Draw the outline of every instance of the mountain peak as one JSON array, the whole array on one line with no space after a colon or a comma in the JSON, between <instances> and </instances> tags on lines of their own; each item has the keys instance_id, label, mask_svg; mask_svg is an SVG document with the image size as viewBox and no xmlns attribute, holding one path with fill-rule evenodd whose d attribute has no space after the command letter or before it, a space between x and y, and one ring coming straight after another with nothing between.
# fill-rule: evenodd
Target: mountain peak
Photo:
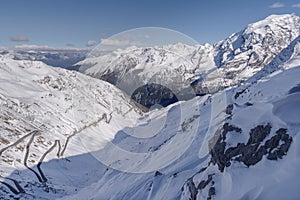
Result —
<instances>
[{"instance_id":1,"label":"mountain peak","mask_svg":"<svg viewBox=\"0 0 300 200\"><path fill-rule=\"evenodd\" d=\"M294 14L289 14L277 15L273 14L260 21L250 24L247 27L244 31L245 34L255 33L259 34L264 35L269 32L267 31L270 30L276 30L280 29L289 30L294 30L299 32L300 22L300 17L299 17Z\"/></svg>"},{"instance_id":2,"label":"mountain peak","mask_svg":"<svg viewBox=\"0 0 300 200\"><path fill-rule=\"evenodd\" d=\"M300 18L294 14L285 14L283 15L271 15L264 19L260 21L250 24L243 30L230 36L226 39L219 42L215 45L217 54L216 63L219 66L223 64L227 61L231 61L237 55L247 52L255 51L259 56L261 51L266 52L270 52L267 54L275 54L279 53L282 49L288 46L293 40L299 36L300 32Z\"/></svg>"},{"instance_id":3,"label":"mountain peak","mask_svg":"<svg viewBox=\"0 0 300 200\"><path fill-rule=\"evenodd\" d=\"M294 13L290 13L292 14L272 14L268 16L263 20L260 21L268 20L275 21L281 20L294 19L298 18L299 20L299 16L298 16Z\"/></svg>"}]
</instances>

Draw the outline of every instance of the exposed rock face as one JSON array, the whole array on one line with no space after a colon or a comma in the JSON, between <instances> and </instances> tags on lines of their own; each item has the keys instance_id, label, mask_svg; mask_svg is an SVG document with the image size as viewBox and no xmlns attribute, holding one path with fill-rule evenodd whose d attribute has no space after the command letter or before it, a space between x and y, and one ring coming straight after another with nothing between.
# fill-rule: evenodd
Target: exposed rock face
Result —
<instances>
[{"instance_id":1,"label":"exposed rock face","mask_svg":"<svg viewBox=\"0 0 300 200\"><path fill-rule=\"evenodd\" d=\"M233 126L226 123L223 128L222 135L211 151L212 158L211 161L213 164L217 164L220 171L224 171L224 167L230 167L231 163L236 161L244 163L247 167L257 164L265 155L267 159L274 160L281 159L287 152L290 146L292 141L292 137L287 134L287 129L280 128L276 132L276 134L269 139L265 141L265 140L270 133L272 128L270 124L264 125L259 125L252 129L249 134L249 138L246 144L242 143L238 143L236 147L230 147L226 149L226 134L241 134L241 129Z\"/></svg>"},{"instance_id":2,"label":"exposed rock face","mask_svg":"<svg viewBox=\"0 0 300 200\"><path fill-rule=\"evenodd\" d=\"M135 90L133 94L131 95L131 99L132 99L138 103L148 108L150 108L155 105L159 105L165 107L169 105L178 101L178 100L174 93L169 89L161 85L152 83L153 84L147 84Z\"/></svg>"},{"instance_id":3,"label":"exposed rock face","mask_svg":"<svg viewBox=\"0 0 300 200\"><path fill-rule=\"evenodd\" d=\"M199 190L203 190L207 187L208 187L207 198L207 200L213 199L212 198L212 196L215 195L215 189L214 184L215 184L213 180L213 175L215 174L209 174L207 177L207 179L203 180L197 185L196 186L193 180L193 177L189 178L186 184L189 190L191 195L190 199L192 200L196 200L197 198L198 192ZM184 188L181 189L184 190Z\"/></svg>"},{"instance_id":4,"label":"exposed rock face","mask_svg":"<svg viewBox=\"0 0 300 200\"><path fill-rule=\"evenodd\" d=\"M230 167L233 162L239 162L243 163L247 166L255 165L262 160L263 156L270 160L282 159L284 155L286 155L292 142L292 137L287 134L287 129L281 128L277 130L273 136L267 139L271 132L272 128L270 124L263 125L259 125L250 130L248 142L244 143L238 143L236 146L227 148L228 144L226 143L226 139L229 134L244 134L241 128L225 123L223 126L222 132L217 142L211 151L211 160L207 167L202 168L202 169L190 178L187 181L182 188L182 191L188 190L190 195L189 199L199 199L199 193L205 196L207 200L211 199L216 193L215 183L217 175L220 171L222 173L226 167ZM219 172L213 173L207 172L215 165L217 165ZM195 177L200 176L200 180ZM230 104L227 109L231 108Z\"/></svg>"}]
</instances>

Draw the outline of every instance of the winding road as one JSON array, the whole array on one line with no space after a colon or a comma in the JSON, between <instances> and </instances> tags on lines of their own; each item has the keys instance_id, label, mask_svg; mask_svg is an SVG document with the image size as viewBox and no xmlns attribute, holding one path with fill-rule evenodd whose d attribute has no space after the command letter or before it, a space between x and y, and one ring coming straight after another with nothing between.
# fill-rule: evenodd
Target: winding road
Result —
<instances>
[{"instance_id":1,"label":"winding road","mask_svg":"<svg viewBox=\"0 0 300 200\"><path fill-rule=\"evenodd\" d=\"M39 131L35 130L33 131L32 131L28 133L22 137L17 140L17 141L10 145L9 145L6 147L0 150L0 156L1 156L3 152L12 147L15 146L24 141L24 139L28 137L33 134L35 134Z\"/></svg>"},{"instance_id":2,"label":"winding road","mask_svg":"<svg viewBox=\"0 0 300 200\"><path fill-rule=\"evenodd\" d=\"M16 180L12 179L13 178L4 177L0 175L0 178L12 181L15 184L16 188L16 190L14 187L7 183L3 181L1 181L1 183L8 187L10 191L17 195L23 193L25 193L25 191Z\"/></svg>"},{"instance_id":3,"label":"winding road","mask_svg":"<svg viewBox=\"0 0 300 200\"><path fill-rule=\"evenodd\" d=\"M40 182L42 182L43 184L44 181L38 173L30 167L28 166L27 162L29 154L30 147L34 139L34 138L38 132L35 132L31 137L25 148L26 150L23 163L25 167L31 171L35 174L39 181Z\"/></svg>"},{"instance_id":4,"label":"winding road","mask_svg":"<svg viewBox=\"0 0 300 200\"><path fill-rule=\"evenodd\" d=\"M75 136L75 135L92 126L94 126L104 120L106 122L105 123L109 124L112 118L112 113L109 114L109 116L105 113L103 113L101 117L95 121L84 126L78 130L75 130L72 134L67 137L62 149L61 141L59 140L55 140L54 144L41 156L37 165L37 171L27 165L29 164L27 163L30 151L30 148L34 140L35 136L36 136L42 133L38 130L34 130L28 133L20 138L15 142L11 144L0 150L0 155L1 157L2 153L8 149L16 146L22 142L27 138L30 137L25 147L25 154L23 159L23 163L26 168L35 174L39 182L44 183L46 183L48 179L46 178L45 174L42 170L41 168L42 164L43 163L46 156L51 152L58 146L57 157L59 157L63 156L67 148L67 146L71 138ZM16 195L24 193L25 194L26 192L18 182L18 181L8 177L4 177L0 175L0 179L4 179L0 183L1 183L7 187L12 193ZM12 181L15 186L15 187L10 184L6 182L3 181L6 180Z\"/></svg>"}]
</instances>

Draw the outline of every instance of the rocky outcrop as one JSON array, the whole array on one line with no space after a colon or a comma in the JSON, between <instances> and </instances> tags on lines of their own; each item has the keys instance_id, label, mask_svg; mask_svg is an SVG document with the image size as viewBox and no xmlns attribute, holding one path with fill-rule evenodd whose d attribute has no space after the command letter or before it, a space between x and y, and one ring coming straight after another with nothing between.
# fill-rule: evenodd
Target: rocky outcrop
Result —
<instances>
[{"instance_id":1,"label":"rocky outcrop","mask_svg":"<svg viewBox=\"0 0 300 200\"><path fill-rule=\"evenodd\" d=\"M292 142L292 137L287 134L287 129L281 128L277 130L275 135L268 139L267 138L270 133L272 128L270 124L263 125L259 125L251 129L247 143L239 143L234 147L226 148L226 134L240 134L242 133L240 128L230 125L226 123L223 128L222 134L217 142L211 151L211 163L218 165L219 171L223 172L225 167L229 167L233 162L240 162L244 163L248 167L257 163L262 160L263 156L270 160L274 160L281 159L287 152Z\"/></svg>"},{"instance_id":2,"label":"rocky outcrop","mask_svg":"<svg viewBox=\"0 0 300 200\"><path fill-rule=\"evenodd\" d=\"M228 147L226 140L229 134L243 134L242 129L229 123L225 123L222 128L222 132L217 142L212 149L210 153L211 155L211 159L207 167L205 167L188 179L182 188L183 194L186 190L190 199L199 199L199 193L201 193L201 197L205 196L206 199L212 199L216 192L215 184L217 180L214 178L224 172L225 168L230 167L233 162L240 162L249 167L256 164L261 161L264 156L269 160L273 160L282 159L284 155L286 155L292 142L292 137L287 134L287 129L279 128L271 137L272 128L271 124L259 125L251 129L249 133L249 137L247 143L239 143L233 147ZM219 171L212 173L214 165L216 164ZM226 110L232 110L231 105L230 104Z\"/></svg>"},{"instance_id":3,"label":"rocky outcrop","mask_svg":"<svg viewBox=\"0 0 300 200\"><path fill-rule=\"evenodd\" d=\"M152 106L159 105L165 107L169 105L178 101L178 100L175 94L169 89L161 85L152 83L153 84L147 84L135 90L131 97L134 101L148 108L151 108Z\"/></svg>"}]
</instances>

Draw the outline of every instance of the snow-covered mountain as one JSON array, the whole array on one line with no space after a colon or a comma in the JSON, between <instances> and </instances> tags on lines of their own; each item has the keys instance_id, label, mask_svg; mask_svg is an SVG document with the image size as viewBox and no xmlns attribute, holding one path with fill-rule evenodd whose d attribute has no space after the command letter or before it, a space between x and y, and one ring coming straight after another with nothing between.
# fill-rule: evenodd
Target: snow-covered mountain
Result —
<instances>
[{"instance_id":1,"label":"snow-covered mountain","mask_svg":"<svg viewBox=\"0 0 300 200\"><path fill-rule=\"evenodd\" d=\"M205 138L215 143L211 151L205 150L204 145L208 145L203 140L207 135L207 125L211 103L203 104L205 97L189 101L182 105L183 109L194 114L199 108L200 118L205 121L199 122L198 118L194 121L190 120L193 115L188 116L185 121L186 128L172 134L184 134L193 137L193 127L200 123L193 141L187 149L182 150L182 146L174 147L172 143L175 139L170 132L177 125L171 122L176 119L179 106L172 107L168 112L170 119L166 124L166 128L161 131L160 135L146 142L140 139L124 138L120 140L117 136L113 141L122 147L130 147L132 152L146 152L153 149L162 153L155 159L159 162L173 154L161 150L169 145L173 146L172 153L177 154L183 152L181 156L173 163L156 171L141 174L122 172L110 168L104 173L99 175L99 181L83 189L73 196L62 198L66 199L82 198L93 199L295 199L299 198L298 183L300 161L299 152L299 132L300 128L299 107L299 92L289 94L290 89L297 87L299 81L298 76L300 67L296 67L273 77L268 77L261 82L252 86L239 98L234 99L235 91L228 91L227 109L217 114L223 114L224 118L216 128L216 133ZM102 151L113 157L117 153L108 147ZM153 164L150 158L144 161L142 167ZM274 83L283 85L279 91L273 88ZM132 171L136 170L134 161ZM280 93L275 96L275 91ZM288 82L285 77L289 77ZM165 139L167 134L171 134Z\"/></svg>"},{"instance_id":2,"label":"snow-covered mountain","mask_svg":"<svg viewBox=\"0 0 300 200\"><path fill-rule=\"evenodd\" d=\"M33 188L31 191L32 183L43 191L50 190L55 193L60 191L61 184L51 185L51 177L43 168L43 162L56 158L62 158L81 154L86 152L81 143L77 138L82 131L93 132L92 127L96 127L102 123L106 130L105 139L113 139L116 130L131 124L131 120L140 115L139 109L132 105L129 98L116 88L108 83L88 77L77 72L51 67L39 61L20 61L11 59L4 56L0 60L0 107L1 111L0 118L0 152L1 156L0 173L2 185L0 195L2 199L10 199L11 194L22 194L26 192L22 198L28 198L34 196L39 199L45 195L44 193L39 196ZM53 199L55 195L51 194L46 199ZM30 170L29 173L20 173L26 169ZM7 188L2 188L5 184ZM21 181L20 185L17 181Z\"/></svg>"},{"instance_id":3,"label":"snow-covered mountain","mask_svg":"<svg viewBox=\"0 0 300 200\"><path fill-rule=\"evenodd\" d=\"M299 196L298 183L300 161L299 152L300 142L299 138L300 120L298 107L300 102L299 89L300 57L298 55L284 63L280 69L257 82L226 90L222 93L208 95L172 105L159 111L155 110L141 117L134 113L124 119L130 119L124 127L118 125L125 120L116 112L111 119L100 120L101 113L81 116L86 121L81 123L82 130L70 126L81 127L71 122L68 128L62 129L70 118L78 123L77 117L64 117L63 112L54 111L55 100L46 101L52 115L51 120L40 118L46 127L37 127L38 117L29 124L30 120L12 109L3 113L13 118L3 120L3 130L10 131L5 137L10 144L3 144L1 170L4 182L12 187L1 188L1 194L4 199L13 194L13 189L21 193L14 196L26 199L38 198L51 199L57 198L66 199L258 199L295 199ZM101 89L105 97L96 100L98 108L109 113L103 106L108 94L104 91L109 88L112 95L121 93L105 82L89 79L107 87ZM81 105L88 100L75 114L92 113L95 109L88 109L94 96L85 91ZM67 139L69 135L60 135L60 130L69 131L78 130L74 136ZM76 75L76 82L84 83L88 77L71 72ZM122 98L116 100L115 105L123 102L128 110L130 105ZM19 99L10 92L3 95L15 99ZM44 156L48 156L42 164L35 166ZM20 135L13 133L15 127L21 127L15 131L19 131ZM41 71L54 70L43 66ZM15 67L20 68L25 63L18 63ZM28 131L22 135L24 126ZM144 133L143 137L133 133ZM13 66L10 73L17 71ZM122 154L115 146L123 149ZM62 158L50 160L57 157L58 153ZM29 168L24 167L25 159ZM61 141L61 149L56 141ZM60 116L59 120L55 120L56 115ZM59 125L50 129L52 124ZM59 88L54 94L59 95ZM70 73L65 70L60 73ZM60 104L66 104L62 99ZM67 78L69 84L73 82ZM12 123L9 128L7 122ZM44 88L43 84L37 86ZM67 145L65 151L61 150ZM133 124L134 119L139 119ZM75 104L74 109L79 107Z\"/></svg>"},{"instance_id":4,"label":"snow-covered mountain","mask_svg":"<svg viewBox=\"0 0 300 200\"><path fill-rule=\"evenodd\" d=\"M300 172L300 109L300 62L299 17L292 15L281 16L271 16L260 22L249 25L245 30L213 46L209 45L195 47L182 44L148 48L134 48L118 51L99 57L92 57L82 62L82 70L86 73L113 83L130 95L136 91L136 87L149 83L157 83L171 89L175 95L188 93L191 85L203 95L185 101L180 101L164 108L151 110L145 114L131 101L129 96L111 84L76 72L52 67L37 61L15 60L6 55L0 56L0 159L0 199L93 199L97 200L132 199L223 199L297 199L300 195L298 187ZM252 57L256 52L259 56Z\"/></svg>"},{"instance_id":5,"label":"snow-covered mountain","mask_svg":"<svg viewBox=\"0 0 300 200\"><path fill-rule=\"evenodd\" d=\"M244 30L234 34L228 38L213 45L208 44L204 45L190 46L181 44L177 44L160 47L141 48L133 47L123 50L118 50L102 56L91 56L76 64L80 66L79 71L94 77L102 79L118 86L124 91L131 95L136 88L136 85L143 85L147 83L155 83L163 85L172 90L182 99L188 99L195 95L190 95L192 86L197 94L204 95L208 93L213 93L227 87L237 85L251 77L258 72L294 40L300 35L300 18L293 14L287 14L285 15L272 15L261 21L248 25ZM207 77L207 73L216 70L215 74ZM132 78L136 81L133 84ZM219 78L214 75L217 74Z\"/></svg>"},{"instance_id":6,"label":"snow-covered mountain","mask_svg":"<svg viewBox=\"0 0 300 200\"><path fill-rule=\"evenodd\" d=\"M222 87L223 86L227 87L230 86L234 86L251 77L272 61L275 56L276 56L293 42L300 34L300 18L293 14L289 14L285 15L272 15L261 21L249 25L242 31L233 35L226 39L215 44L214 55L216 65L221 68L220 73L224 80Z\"/></svg>"},{"instance_id":7,"label":"snow-covered mountain","mask_svg":"<svg viewBox=\"0 0 300 200\"><path fill-rule=\"evenodd\" d=\"M80 66L79 71L91 76L105 80L116 85L129 95L133 94L137 87L150 83L160 84L170 89L181 99L189 99L191 96L194 97L193 91L190 85L193 81L198 80L202 75L207 73L215 67L213 59L213 48L211 45L207 44L203 46L191 46L179 43L179 44L163 46L159 46L144 48L131 47L124 50L117 50L102 56L91 56L76 64Z\"/></svg>"},{"instance_id":8,"label":"snow-covered mountain","mask_svg":"<svg viewBox=\"0 0 300 200\"><path fill-rule=\"evenodd\" d=\"M142 162L138 159L131 159L132 163L125 168L119 168L122 163L126 163L126 156L120 158L117 150L110 145L100 151L117 160L112 159L105 173L99 175L99 181L81 190L75 195L62 198L63 199L85 198L90 199L241 199L297 199L300 194L297 186L299 186L300 148L300 117L299 113L300 97L299 89L300 59L298 48L294 48L292 57L277 66L277 70L267 75L254 83L250 82L236 88L227 89L220 93L194 98L188 101L173 105L161 111L160 115L167 115L168 119L158 134L145 140L118 133L112 142L127 151L141 154L149 151L157 162L153 162L152 157L146 157ZM158 125L162 118L157 116L145 125L149 128L142 130L150 132ZM172 157L172 155L180 155L172 164L160 166L166 158ZM177 140L183 133L185 140ZM151 167L156 167L156 171L147 171ZM170 152L167 150L169 146L173 147ZM185 143L184 149L180 142ZM182 119L177 119L179 114ZM139 129L139 125L133 129Z\"/></svg>"}]
</instances>

